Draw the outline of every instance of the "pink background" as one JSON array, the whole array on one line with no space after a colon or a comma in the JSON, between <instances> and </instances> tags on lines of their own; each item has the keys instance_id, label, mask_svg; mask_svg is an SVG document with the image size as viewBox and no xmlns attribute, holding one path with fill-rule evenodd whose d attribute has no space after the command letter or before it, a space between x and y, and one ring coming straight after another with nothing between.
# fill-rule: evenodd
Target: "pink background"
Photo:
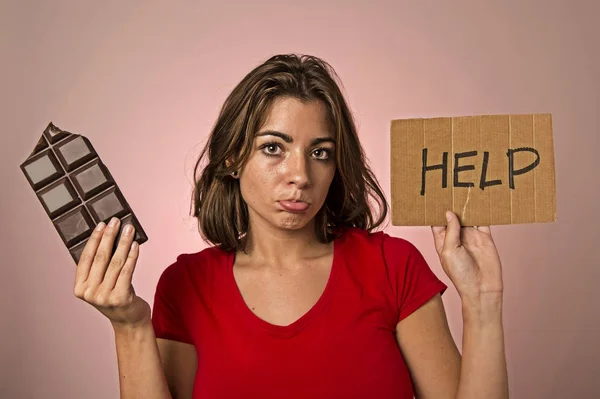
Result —
<instances>
[{"instance_id":1,"label":"pink background","mask_svg":"<svg viewBox=\"0 0 600 399\"><path fill-rule=\"evenodd\" d=\"M513 398L600 398L599 303L596 286L600 280L598 242L600 186L597 175L600 78L598 3L593 1L360 1L234 1L206 2L44 1L2 1L0 16L2 67L1 181L5 186L1 195L1 345L0 398L117 398L117 364L111 327L101 314L72 295L74 264L19 168L50 120L64 129L89 137L133 207L150 239L143 247L134 282L138 293L151 303L159 273L180 253L198 251L204 247L188 214L193 164L226 96L245 73L274 53L297 52L318 55L333 64L341 77L371 163L389 198L389 123L392 118L482 114L551 112L554 118L558 221L552 224L506 226L493 229L504 264L506 341L511 393ZM429 229L388 227L387 232L408 238L422 250L437 275L449 284L435 255ZM462 322L458 297L452 288L443 296L454 336L460 346Z\"/></svg>"}]
</instances>

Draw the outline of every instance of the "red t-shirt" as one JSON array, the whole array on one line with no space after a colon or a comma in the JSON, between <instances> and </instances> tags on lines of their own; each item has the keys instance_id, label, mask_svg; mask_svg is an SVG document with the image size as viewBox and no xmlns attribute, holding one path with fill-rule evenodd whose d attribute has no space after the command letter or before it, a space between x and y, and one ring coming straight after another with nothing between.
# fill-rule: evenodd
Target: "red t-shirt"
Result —
<instances>
[{"instance_id":1,"label":"red t-shirt","mask_svg":"<svg viewBox=\"0 0 600 399\"><path fill-rule=\"evenodd\" d=\"M156 337L193 344L198 354L198 367L195 379L193 398L303 398L379 398L413 398L413 388L408 371L395 337L395 325L438 293L443 293L447 287L434 275L421 254L409 241L380 232L372 233L356 228L347 228L341 237L335 240L333 262L330 276L324 292L315 305L297 321L287 326L277 326L260 319L246 305L234 280L233 269L234 254L212 247L193 254L183 254L163 272L159 280L154 300L152 319Z\"/></svg>"}]
</instances>

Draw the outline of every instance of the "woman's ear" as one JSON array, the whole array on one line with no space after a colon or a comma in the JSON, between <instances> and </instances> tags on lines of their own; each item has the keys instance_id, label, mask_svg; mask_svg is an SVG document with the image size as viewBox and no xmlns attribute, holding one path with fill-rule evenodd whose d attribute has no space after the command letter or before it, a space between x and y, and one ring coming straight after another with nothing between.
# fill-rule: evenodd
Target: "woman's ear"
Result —
<instances>
[{"instance_id":1,"label":"woman's ear","mask_svg":"<svg viewBox=\"0 0 600 399\"><path fill-rule=\"evenodd\" d=\"M233 164L233 160L229 159L226 159L225 163L227 168L231 166ZM234 178L238 178L239 176L239 172L236 170L230 174Z\"/></svg>"}]
</instances>

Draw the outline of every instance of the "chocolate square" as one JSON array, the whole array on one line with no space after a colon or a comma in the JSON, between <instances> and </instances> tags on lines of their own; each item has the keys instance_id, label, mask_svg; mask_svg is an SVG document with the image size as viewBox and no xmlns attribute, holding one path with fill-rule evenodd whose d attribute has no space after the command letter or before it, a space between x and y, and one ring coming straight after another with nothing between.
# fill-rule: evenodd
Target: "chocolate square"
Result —
<instances>
[{"instance_id":1,"label":"chocolate square","mask_svg":"<svg viewBox=\"0 0 600 399\"><path fill-rule=\"evenodd\" d=\"M97 158L91 162L80 168L71 174L72 181L77 191L82 198L86 200L114 184L109 173L103 164Z\"/></svg>"},{"instance_id":2,"label":"chocolate square","mask_svg":"<svg viewBox=\"0 0 600 399\"><path fill-rule=\"evenodd\" d=\"M33 189L36 191L65 174L63 169L52 151L48 149L31 157L20 166Z\"/></svg>"},{"instance_id":3,"label":"chocolate square","mask_svg":"<svg viewBox=\"0 0 600 399\"><path fill-rule=\"evenodd\" d=\"M38 192L38 197L40 200L46 211L52 219L79 204L81 201L67 177L63 177L57 181L47 186Z\"/></svg>"}]
</instances>

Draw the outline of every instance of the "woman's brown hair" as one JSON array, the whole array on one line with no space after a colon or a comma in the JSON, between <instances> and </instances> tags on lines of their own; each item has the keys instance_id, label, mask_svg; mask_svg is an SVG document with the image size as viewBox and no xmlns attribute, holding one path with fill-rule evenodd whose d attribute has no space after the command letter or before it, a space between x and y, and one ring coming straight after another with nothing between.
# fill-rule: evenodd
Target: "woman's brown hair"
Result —
<instances>
[{"instance_id":1,"label":"woman's brown hair","mask_svg":"<svg viewBox=\"0 0 600 399\"><path fill-rule=\"evenodd\" d=\"M206 144L194 168L195 185L192 203L194 216L198 219L199 230L204 239L227 251L243 250L249 227L249 213L240 193L239 180L232 178L231 173L240 169L249 157L255 134L265 121L271 104L277 97L292 97L302 101L321 100L326 104L336 141L336 171L325 202L315 218L316 235L321 242L325 243L335 239L338 228L354 226L371 231L381 225L387 216L388 204L377 180L367 164L365 155L359 140L353 118L341 91L335 79L339 80L335 71L328 63L317 57L306 55L285 54L273 56L247 74L226 99ZM369 203L370 196L376 201L379 211L376 219ZM200 176L195 179L203 161L207 161Z\"/></svg>"}]
</instances>

